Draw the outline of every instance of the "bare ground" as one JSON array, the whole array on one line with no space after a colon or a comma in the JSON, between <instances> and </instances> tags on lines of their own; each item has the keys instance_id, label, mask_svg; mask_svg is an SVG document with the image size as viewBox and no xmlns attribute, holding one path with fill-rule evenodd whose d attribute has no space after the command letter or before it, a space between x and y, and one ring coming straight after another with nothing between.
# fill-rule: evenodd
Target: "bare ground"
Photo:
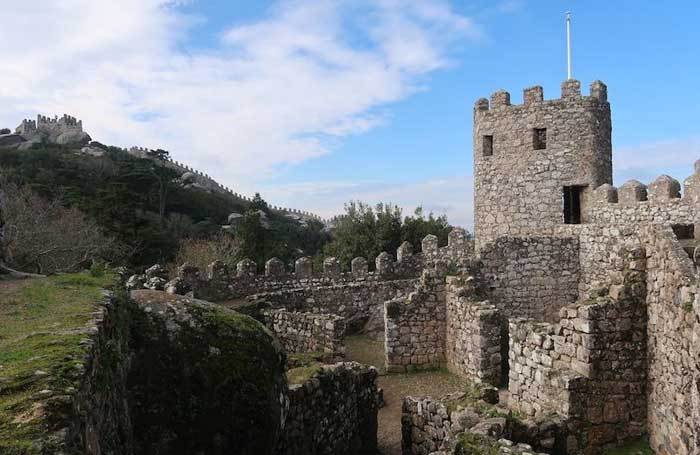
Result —
<instances>
[{"instance_id":1,"label":"bare ground","mask_svg":"<svg viewBox=\"0 0 700 455\"><path fill-rule=\"evenodd\" d=\"M384 455L401 455L401 424L402 404L404 396L429 396L438 397L464 389L466 385L465 381L445 370L406 374L385 374L384 369L384 342L371 340L362 336L354 336L346 338L347 359L376 366L380 372L378 386L382 388L384 393L385 406L379 410L378 442L380 453Z\"/></svg>"}]
</instances>

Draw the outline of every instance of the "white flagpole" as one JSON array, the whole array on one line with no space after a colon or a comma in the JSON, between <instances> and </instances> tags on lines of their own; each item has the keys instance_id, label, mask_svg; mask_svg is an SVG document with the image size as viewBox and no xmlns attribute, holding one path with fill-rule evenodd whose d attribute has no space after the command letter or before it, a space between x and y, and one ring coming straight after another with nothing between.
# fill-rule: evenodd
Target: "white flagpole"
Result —
<instances>
[{"instance_id":1,"label":"white flagpole","mask_svg":"<svg viewBox=\"0 0 700 455\"><path fill-rule=\"evenodd\" d=\"M571 44L571 11L566 13L567 37L567 61L568 79L572 79L572 67Z\"/></svg>"}]
</instances>

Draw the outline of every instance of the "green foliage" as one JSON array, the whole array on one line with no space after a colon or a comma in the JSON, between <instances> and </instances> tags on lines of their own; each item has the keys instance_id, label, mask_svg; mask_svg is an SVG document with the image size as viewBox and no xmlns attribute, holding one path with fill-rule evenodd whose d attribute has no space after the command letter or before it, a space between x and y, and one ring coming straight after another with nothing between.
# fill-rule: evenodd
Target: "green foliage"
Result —
<instances>
[{"instance_id":1,"label":"green foliage","mask_svg":"<svg viewBox=\"0 0 700 455\"><path fill-rule=\"evenodd\" d=\"M286 374L288 383L291 384L302 384L320 370L323 364L321 363L311 363L313 364L298 367L288 370Z\"/></svg>"},{"instance_id":2,"label":"green foliage","mask_svg":"<svg viewBox=\"0 0 700 455\"><path fill-rule=\"evenodd\" d=\"M95 278L99 278L104 276L107 270L107 267L105 263L101 261L93 261L90 267L89 272L90 276Z\"/></svg>"},{"instance_id":3,"label":"green foliage","mask_svg":"<svg viewBox=\"0 0 700 455\"><path fill-rule=\"evenodd\" d=\"M481 435L466 432L459 435L457 445L454 451L454 455L498 455L500 452L500 446L494 440Z\"/></svg>"},{"instance_id":4,"label":"green foliage","mask_svg":"<svg viewBox=\"0 0 700 455\"><path fill-rule=\"evenodd\" d=\"M301 255L316 255L328 239L320 222L310 222L305 226L280 214L270 211L266 203L258 193L253 202L249 203L224 194L184 188L177 183L178 172L159 164L159 160L170 156L166 150L153 151L150 158L136 158L117 148L99 145L106 153L100 157L81 155L58 145L42 145L26 151L0 150L0 172L15 183L28 186L44 198L51 199L59 198L67 206L78 208L96 221L106 234L126 246L126 258L113 259L135 267L149 266L155 263L165 263L174 258L182 241L189 238L206 239L219 232L231 213L246 213L246 219L240 233L245 254L260 264L272 256L277 256L286 261L292 261ZM262 209L268 218L268 228L263 228L255 212Z\"/></svg>"},{"instance_id":5,"label":"green foliage","mask_svg":"<svg viewBox=\"0 0 700 455\"><path fill-rule=\"evenodd\" d=\"M333 239L325 248L325 255L337 257L345 268L354 257L366 257L371 266L379 254L385 251L393 254L404 241L408 241L418 250L424 237L429 234L437 235L440 245L446 245L447 237L452 227L445 216L436 217L431 213L425 216L421 207L417 208L412 216L402 218L402 210L397 206L390 204L379 204L373 208L362 202L352 201L345 206L345 215L339 218L333 231Z\"/></svg>"}]
</instances>

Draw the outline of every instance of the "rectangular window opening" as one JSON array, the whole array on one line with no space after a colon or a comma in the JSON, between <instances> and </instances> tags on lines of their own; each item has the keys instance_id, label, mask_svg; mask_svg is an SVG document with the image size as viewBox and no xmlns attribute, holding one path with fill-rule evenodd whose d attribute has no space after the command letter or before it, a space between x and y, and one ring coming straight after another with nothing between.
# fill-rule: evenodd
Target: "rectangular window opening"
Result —
<instances>
[{"instance_id":1,"label":"rectangular window opening","mask_svg":"<svg viewBox=\"0 0 700 455\"><path fill-rule=\"evenodd\" d=\"M493 136L491 135L486 135L484 136L483 137L483 156L492 156L493 154Z\"/></svg>"},{"instance_id":2,"label":"rectangular window opening","mask_svg":"<svg viewBox=\"0 0 700 455\"><path fill-rule=\"evenodd\" d=\"M537 128L533 130L533 144L534 150L543 150L547 148L547 128Z\"/></svg>"},{"instance_id":3,"label":"rectangular window opening","mask_svg":"<svg viewBox=\"0 0 700 455\"><path fill-rule=\"evenodd\" d=\"M563 188L564 210L564 224L581 224L582 217L581 214L581 197L584 187L580 186L566 186Z\"/></svg>"}]
</instances>

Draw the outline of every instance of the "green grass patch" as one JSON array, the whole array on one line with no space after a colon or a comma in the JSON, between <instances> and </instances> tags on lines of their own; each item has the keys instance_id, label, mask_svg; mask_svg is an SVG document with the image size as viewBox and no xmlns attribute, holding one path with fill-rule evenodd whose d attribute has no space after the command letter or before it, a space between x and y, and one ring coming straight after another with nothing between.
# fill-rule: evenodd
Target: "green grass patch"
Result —
<instances>
[{"instance_id":1,"label":"green grass patch","mask_svg":"<svg viewBox=\"0 0 700 455\"><path fill-rule=\"evenodd\" d=\"M627 444L621 447L608 449L603 452L603 455L654 455L653 451L646 440L638 440Z\"/></svg>"},{"instance_id":2,"label":"green grass patch","mask_svg":"<svg viewBox=\"0 0 700 455\"><path fill-rule=\"evenodd\" d=\"M458 438L458 442L454 452L455 455L500 455L500 445L495 442L494 440L484 436L470 433L461 433Z\"/></svg>"},{"instance_id":3,"label":"green grass patch","mask_svg":"<svg viewBox=\"0 0 700 455\"><path fill-rule=\"evenodd\" d=\"M33 454L32 441L42 433L43 412L34 399L41 390L61 391L72 385L70 375L82 358L83 350L79 343L86 335L80 332L92 318L102 298L102 290L112 282L113 276L108 274L98 277L84 273L57 276L21 282L0 281L0 453Z\"/></svg>"},{"instance_id":4,"label":"green grass patch","mask_svg":"<svg viewBox=\"0 0 700 455\"><path fill-rule=\"evenodd\" d=\"M299 367L288 370L286 374L287 378L288 384L302 384L320 370L323 364L319 363L313 363L313 364L306 366Z\"/></svg>"}]
</instances>

